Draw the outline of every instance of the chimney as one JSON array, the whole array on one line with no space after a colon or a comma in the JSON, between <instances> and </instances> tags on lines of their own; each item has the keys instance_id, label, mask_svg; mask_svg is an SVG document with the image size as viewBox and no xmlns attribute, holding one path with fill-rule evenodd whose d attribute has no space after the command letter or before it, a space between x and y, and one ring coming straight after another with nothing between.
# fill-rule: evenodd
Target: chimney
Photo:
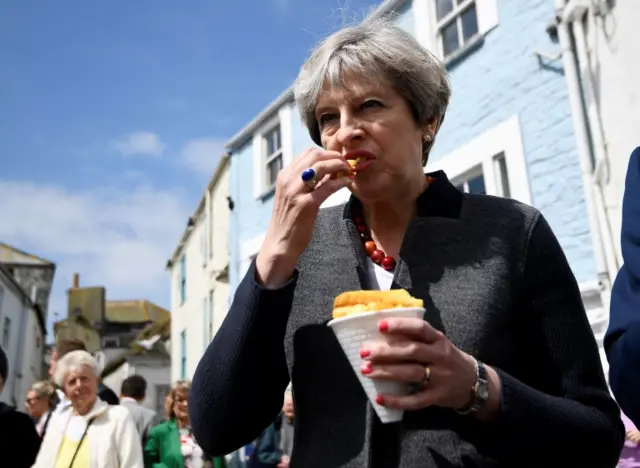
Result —
<instances>
[{"instance_id":1,"label":"chimney","mask_svg":"<svg viewBox=\"0 0 640 468\"><path fill-rule=\"evenodd\" d=\"M72 287L75 288L79 288L79 275L78 273L74 273L73 278L73 283Z\"/></svg>"}]
</instances>

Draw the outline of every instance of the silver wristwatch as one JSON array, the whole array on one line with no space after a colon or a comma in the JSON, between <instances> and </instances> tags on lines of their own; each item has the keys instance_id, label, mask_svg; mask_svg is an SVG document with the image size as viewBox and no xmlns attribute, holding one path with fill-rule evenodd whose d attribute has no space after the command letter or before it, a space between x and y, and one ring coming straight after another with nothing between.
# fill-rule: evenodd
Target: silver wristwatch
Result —
<instances>
[{"instance_id":1,"label":"silver wristwatch","mask_svg":"<svg viewBox=\"0 0 640 468\"><path fill-rule=\"evenodd\" d=\"M487 378L487 373L485 365L479 361L475 360L476 366L476 373L477 375L476 382L472 388L472 392L473 398L470 406L461 410L456 410L457 413L461 415L473 415L483 408L489 396L489 384Z\"/></svg>"}]
</instances>

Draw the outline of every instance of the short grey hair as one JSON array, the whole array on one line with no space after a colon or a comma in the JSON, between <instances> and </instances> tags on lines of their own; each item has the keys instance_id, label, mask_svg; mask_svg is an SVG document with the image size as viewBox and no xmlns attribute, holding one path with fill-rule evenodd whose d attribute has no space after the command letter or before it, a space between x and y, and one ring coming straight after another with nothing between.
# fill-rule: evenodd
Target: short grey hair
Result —
<instances>
[{"instance_id":1,"label":"short grey hair","mask_svg":"<svg viewBox=\"0 0 640 468\"><path fill-rule=\"evenodd\" d=\"M55 383L60 387L64 386L64 381L67 373L80 367L86 367L90 368L94 375L94 376L99 377L102 369L97 360L89 353L86 351L78 350L70 352L60 359L56 365L55 378Z\"/></svg>"},{"instance_id":2,"label":"short grey hair","mask_svg":"<svg viewBox=\"0 0 640 468\"><path fill-rule=\"evenodd\" d=\"M46 380L44 381L40 381L32 384L29 390L35 392L38 398L46 398L48 399L52 397L55 392L55 388L51 381Z\"/></svg>"},{"instance_id":3,"label":"short grey hair","mask_svg":"<svg viewBox=\"0 0 640 468\"><path fill-rule=\"evenodd\" d=\"M294 86L294 96L297 107L313 141L321 147L320 127L315 114L317 102L326 81L332 87L340 87L345 73L352 73L370 82L390 85L402 96L411 108L416 123L421 126L436 120L438 130L446 111L451 93L451 86L443 63L418 43L414 37L394 24L388 16L376 19L369 19L358 25L345 28L332 34L319 44L302 67ZM423 146L423 162L425 165L434 140Z\"/></svg>"}]
</instances>

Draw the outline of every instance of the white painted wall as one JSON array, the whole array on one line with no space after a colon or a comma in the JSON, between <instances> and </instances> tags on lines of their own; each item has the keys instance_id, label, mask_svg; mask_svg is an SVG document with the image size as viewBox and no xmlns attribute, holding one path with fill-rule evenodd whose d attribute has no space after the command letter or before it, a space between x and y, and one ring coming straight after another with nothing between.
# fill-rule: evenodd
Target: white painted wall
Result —
<instances>
[{"instance_id":1,"label":"white painted wall","mask_svg":"<svg viewBox=\"0 0 640 468\"><path fill-rule=\"evenodd\" d=\"M181 305L179 284L180 274L180 263L178 258L171 270L171 309L172 315L171 380L175 381L181 378L181 333L186 330L187 342L187 367L186 378L190 380L206 347L219 328L228 310L228 301L229 289L226 281L217 281L217 276L228 266L229 260L228 238L229 234L229 211L227 198L229 194L229 168L228 164L221 174L215 186L207 193L205 206L182 251L186 255L187 285L186 301Z\"/></svg>"},{"instance_id":2,"label":"white painted wall","mask_svg":"<svg viewBox=\"0 0 640 468\"><path fill-rule=\"evenodd\" d=\"M201 240L204 230L204 217L200 217L181 253L186 257L186 300L181 304L180 289L180 263L179 258L173 266L171 273L171 311L172 315L171 328L172 343L171 350L171 380L175 381L181 379L181 333L186 332L186 378L191 378L203 349L203 332L202 327L203 301L208 293L207 282L204 274L203 255L201 248Z\"/></svg>"},{"instance_id":3,"label":"white painted wall","mask_svg":"<svg viewBox=\"0 0 640 468\"><path fill-rule=\"evenodd\" d=\"M599 106L610 165L610 179L605 191L606 202L610 215L610 221L620 259L619 235L621 224L621 202L629 157L634 148L640 145L640 63L638 52L637 26L640 21L640 2L633 0L616 0L614 8L603 17L595 17L590 13L587 22L587 32L590 55L591 72L598 97L597 102L588 102L589 106Z\"/></svg>"},{"instance_id":4,"label":"white painted wall","mask_svg":"<svg viewBox=\"0 0 640 468\"><path fill-rule=\"evenodd\" d=\"M229 245L230 212L227 198L230 192L229 182L230 178L230 165L227 166L209 195L211 207L212 257L207 266L207 276L209 280L209 288L213 293L213 307L209 309L212 314L210 318L212 325L211 334L208 341L210 341L220 327L228 311L229 291L228 280L220 281L215 279L223 269L228 268L230 259Z\"/></svg>"},{"instance_id":5,"label":"white painted wall","mask_svg":"<svg viewBox=\"0 0 640 468\"><path fill-rule=\"evenodd\" d=\"M26 302L15 284L8 281L4 276L0 274L0 344L7 355L9 366L9 372L7 380L4 385L4 389L0 395L0 401L17 406L19 410L24 410L24 401L28 390L31 385L43 378L44 347L44 337L36 315L36 311ZM8 333L5 335L5 325L10 322Z\"/></svg>"}]
</instances>

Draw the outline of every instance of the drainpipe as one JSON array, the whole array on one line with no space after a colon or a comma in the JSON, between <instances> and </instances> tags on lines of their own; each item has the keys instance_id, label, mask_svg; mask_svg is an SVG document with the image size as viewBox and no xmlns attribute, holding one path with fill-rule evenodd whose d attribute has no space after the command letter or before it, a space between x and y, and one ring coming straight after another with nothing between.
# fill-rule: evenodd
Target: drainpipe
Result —
<instances>
[{"instance_id":1,"label":"drainpipe","mask_svg":"<svg viewBox=\"0 0 640 468\"><path fill-rule=\"evenodd\" d=\"M576 56L574 50L568 22L564 20L563 14L566 6L565 0L555 0L556 9L558 13L557 24L558 39L561 47L563 63L574 129L579 157L589 223L594 249L594 255L601 292L601 299L604 310L608 311L611 285L611 274L607 264L604 244L601 234L596 198L597 192L593 179L593 156L592 147L588 130L589 127L583 101Z\"/></svg>"},{"instance_id":2,"label":"drainpipe","mask_svg":"<svg viewBox=\"0 0 640 468\"><path fill-rule=\"evenodd\" d=\"M582 1L571 0L567 5L564 14L564 19L572 29L577 53L578 62L581 66L584 97L584 102L587 107L587 120L592 140L595 165L593 179L596 210L601 230L603 246L608 269L611 275L611 282L620 267L611 228L603 189L607 181L609 173L609 165L605 140L600 111L598 106L594 87L586 34L584 27L583 20L590 6Z\"/></svg>"}]
</instances>

